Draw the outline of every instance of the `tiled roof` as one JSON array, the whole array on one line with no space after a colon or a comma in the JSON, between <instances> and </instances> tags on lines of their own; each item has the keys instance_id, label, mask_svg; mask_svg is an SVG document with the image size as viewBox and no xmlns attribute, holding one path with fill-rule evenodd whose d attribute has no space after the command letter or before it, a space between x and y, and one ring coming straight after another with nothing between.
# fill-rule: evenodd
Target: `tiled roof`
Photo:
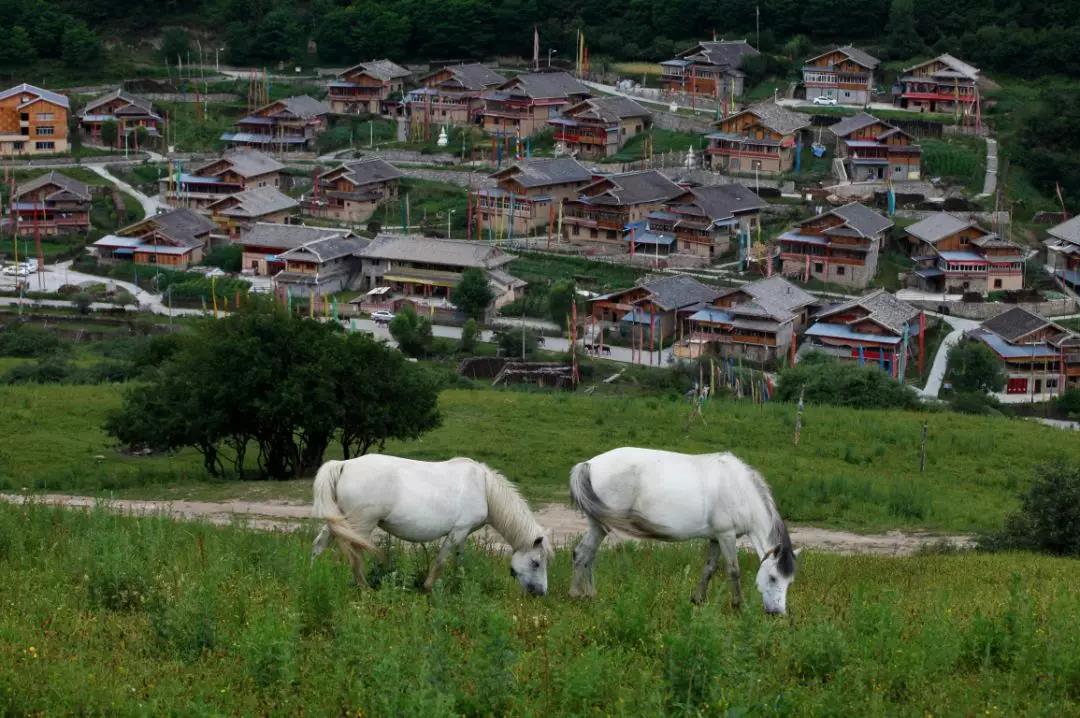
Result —
<instances>
[{"instance_id":1,"label":"tiled roof","mask_svg":"<svg viewBox=\"0 0 1080 718\"><path fill-rule=\"evenodd\" d=\"M286 98L269 103L260 109L264 109L277 104L283 104L286 110L295 116L306 119L323 115L330 113L330 106L326 103L306 95L299 95Z\"/></svg>"},{"instance_id":2,"label":"tiled roof","mask_svg":"<svg viewBox=\"0 0 1080 718\"><path fill-rule=\"evenodd\" d=\"M970 226L977 225L973 222L962 219L946 212L938 212L906 228L908 234L929 244L933 244Z\"/></svg>"},{"instance_id":3,"label":"tiled roof","mask_svg":"<svg viewBox=\"0 0 1080 718\"><path fill-rule=\"evenodd\" d=\"M1025 336L1050 324L1050 321L1021 307L1016 306L982 323L982 327L1011 343L1015 342Z\"/></svg>"},{"instance_id":4,"label":"tiled roof","mask_svg":"<svg viewBox=\"0 0 1080 718\"><path fill-rule=\"evenodd\" d=\"M192 170L193 174L198 174L203 170L208 168L221 161L229 163L231 170L242 177L249 178L284 169L284 165L265 153L253 149L239 148L226 151L221 158L212 160Z\"/></svg>"},{"instance_id":5,"label":"tiled roof","mask_svg":"<svg viewBox=\"0 0 1080 718\"><path fill-rule=\"evenodd\" d=\"M298 202L271 186L265 186L250 189L225 197L210 204L209 209L214 210L216 205L231 199L237 200L237 203L223 210L225 214L244 217L255 218L282 211L292 209L298 206Z\"/></svg>"},{"instance_id":6,"label":"tiled roof","mask_svg":"<svg viewBox=\"0 0 1080 718\"><path fill-rule=\"evenodd\" d=\"M184 247L195 247L205 245L205 238L216 226L210 219L188 208L179 208L163 213L150 216L117 231L125 236L140 236L144 234L143 227L152 227L170 240Z\"/></svg>"},{"instance_id":7,"label":"tiled roof","mask_svg":"<svg viewBox=\"0 0 1080 718\"><path fill-rule=\"evenodd\" d=\"M743 39L736 41L704 41L678 55L680 58L700 55L711 65L733 69L738 69L744 57L756 55L760 53Z\"/></svg>"},{"instance_id":8,"label":"tiled roof","mask_svg":"<svg viewBox=\"0 0 1080 718\"><path fill-rule=\"evenodd\" d=\"M855 230L865 237L872 237L893 226L894 222L858 202L853 202L832 210L831 213L844 219L847 225Z\"/></svg>"},{"instance_id":9,"label":"tiled roof","mask_svg":"<svg viewBox=\"0 0 1080 718\"><path fill-rule=\"evenodd\" d=\"M511 177L525 187L533 188L566 183L577 182L584 183L592 181L593 176L589 170L573 158L541 158L521 161L503 170L495 172L491 176L496 179Z\"/></svg>"},{"instance_id":10,"label":"tiled roof","mask_svg":"<svg viewBox=\"0 0 1080 718\"><path fill-rule=\"evenodd\" d=\"M651 117L651 112L633 100L628 98L617 96L607 96L587 99L567 109L563 114L569 117L580 117L596 119L610 123L633 117Z\"/></svg>"},{"instance_id":11,"label":"tiled roof","mask_svg":"<svg viewBox=\"0 0 1080 718\"><path fill-rule=\"evenodd\" d=\"M33 95L41 98L65 108L70 108L70 104L67 97L58 93L43 89L27 83L23 83L0 92L0 100L16 95L21 94Z\"/></svg>"},{"instance_id":12,"label":"tiled roof","mask_svg":"<svg viewBox=\"0 0 1080 718\"><path fill-rule=\"evenodd\" d=\"M868 294L830 308L819 314L819 319L823 319L847 312L856 307L860 307L866 310L868 318L898 334L903 334L903 327L919 316L919 310L906 303L883 289L878 289ZM856 323L863 320L859 318Z\"/></svg>"},{"instance_id":13,"label":"tiled roof","mask_svg":"<svg viewBox=\"0 0 1080 718\"><path fill-rule=\"evenodd\" d=\"M382 59L363 62L346 69L339 77L342 77L356 70L361 69L379 80L386 81L409 76L412 72L388 59Z\"/></svg>"},{"instance_id":14,"label":"tiled roof","mask_svg":"<svg viewBox=\"0 0 1080 718\"><path fill-rule=\"evenodd\" d=\"M591 95L592 91L567 72L553 72L551 73L524 73L507 81L499 86L499 90L514 90L521 94L533 99L543 99L567 97L573 95Z\"/></svg>"},{"instance_id":15,"label":"tiled roof","mask_svg":"<svg viewBox=\"0 0 1080 718\"><path fill-rule=\"evenodd\" d=\"M945 53L934 58L903 69L905 73L934 62L939 61L966 78L973 80L977 79L979 74L979 69L947 53Z\"/></svg>"},{"instance_id":16,"label":"tiled roof","mask_svg":"<svg viewBox=\"0 0 1080 718\"><path fill-rule=\"evenodd\" d=\"M621 206L668 200L685 191L657 170L643 170L612 175L601 179L582 189L582 201L594 204L605 204ZM611 187L595 195L585 196L590 188L602 186L610 182Z\"/></svg>"},{"instance_id":17,"label":"tiled roof","mask_svg":"<svg viewBox=\"0 0 1080 718\"><path fill-rule=\"evenodd\" d=\"M78 117L83 117L98 107L115 99L120 99L147 113L152 113L152 105L151 101L145 98L129 93L121 88L118 88L87 103L84 108L77 113Z\"/></svg>"},{"instance_id":18,"label":"tiled roof","mask_svg":"<svg viewBox=\"0 0 1080 718\"><path fill-rule=\"evenodd\" d=\"M673 310L697 304L710 302L719 295L719 291L713 287L704 284L690 276L684 275L672 275L650 281L640 285L650 293L652 302L667 310Z\"/></svg>"},{"instance_id":19,"label":"tiled roof","mask_svg":"<svg viewBox=\"0 0 1080 718\"><path fill-rule=\"evenodd\" d=\"M17 187L16 199L41 187L53 184L59 186L62 190L77 196L88 202L91 198L89 188L86 184L55 171L50 171Z\"/></svg>"},{"instance_id":20,"label":"tiled roof","mask_svg":"<svg viewBox=\"0 0 1080 718\"><path fill-rule=\"evenodd\" d=\"M849 45L842 47L838 47L808 59L807 64L833 52L840 52L844 54L849 58L864 67L872 70L880 64L880 60L860 49Z\"/></svg>"},{"instance_id":21,"label":"tiled roof","mask_svg":"<svg viewBox=\"0 0 1080 718\"><path fill-rule=\"evenodd\" d=\"M278 259L291 260L305 259L304 255L310 254L320 263L356 254L371 244L371 240L356 237L351 235L329 236L307 242L292 248L278 255Z\"/></svg>"},{"instance_id":22,"label":"tiled roof","mask_svg":"<svg viewBox=\"0 0 1080 718\"><path fill-rule=\"evenodd\" d=\"M779 321L786 321L794 317L794 311L814 304L817 300L811 295L782 277L776 276L723 291L720 297L739 292L745 293L752 297L752 302L742 304L729 308L732 313L747 314L753 316L764 316Z\"/></svg>"},{"instance_id":23,"label":"tiled roof","mask_svg":"<svg viewBox=\"0 0 1080 718\"><path fill-rule=\"evenodd\" d=\"M714 221L731 217L737 212L751 211L765 207L767 203L746 187L740 184L726 184L695 187L690 190L695 199L694 203L702 209L707 217Z\"/></svg>"},{"instance_id":24,"label":"tiled roof","mask_svg":"<svg viewBox=\"0 0 1080 718\"><path fill-rule=\"evenodd\" d=\"M1076 245L1080 245L1080 214L1074 217L1049 229L1048 234L1053 237Z\"/></svg>"},{"instance_id":25,"label":"tiled roof","mask_svg":"<svg viewBox=\"0 0 1080 718\"><path fill-rule=\"evenodd\" d=\"M810 121L807 115L791 111L777 104L772 100L767 100L750 106L739 112L729 115L729 118L748 112L756 115L764 126L783 135L788 135L809 125Z\"/></svg>"},{"instance_id":26,"label":"tiled roof","mask_svg":"<svg viewBox=\"0 0 1080 718\"><path fill-rule=\"evenodd\" d=\"M434 239L388 235L379 235L369 246L357 255L364 259L412 262L459 267L475 267L489 269L501 266L513 260L515 256L505 254L500 250L484 243L464 240Z\"/></svg>"},{"instance_id":27,"label":"tiled roof","mask_svg":"<svg viewBox=\"0 0 1080 718\"><path fill-rule=\"evenodd\" d=\"M271 223L256 223L240 237L239 244L247 246L255 246L288 250L311 242L334 237L353 237L351 230L339 229L301 225L287 225Z\"/></svg>"},{"instance_id":28,"label":"tiled roof","mask_svg":"<svg viewBox=\"0 0 1080 718\"><path fill-rule=\"evenodd\" d=\"M344 176L350 178L357 186L384 182L404 177L403 173L391 164L380 158L369 158L360 160L346 162L334 169L320 175L320 179L332 173L336 173L343 169L345 170Z\"/></svg>"},{"instance_id":29,"label":"tiled roof","mask_svg":"<svg viewBox=\"0 0 1080 718\"><path fill-rule=\"evenodd\" d=\"M463 64L448 66L435 71L426 76L425 80L443 70L449 71L462 87L467 90L477 91L499 86L507 81L506 77L482 64L478 63L467 63Z\"/></svg>"},{"instance_id":30,"label":"tiled roof","mask_svg":"<svg viewBox=\"0 0 1080 718\"><path fill-rule=\"evenodd\" d=\"M882 121L865 112L861 112L853 116L845 118L829 127L830 131L838 137L845 137L851 133Z\"/></svg>"}]
</instances>

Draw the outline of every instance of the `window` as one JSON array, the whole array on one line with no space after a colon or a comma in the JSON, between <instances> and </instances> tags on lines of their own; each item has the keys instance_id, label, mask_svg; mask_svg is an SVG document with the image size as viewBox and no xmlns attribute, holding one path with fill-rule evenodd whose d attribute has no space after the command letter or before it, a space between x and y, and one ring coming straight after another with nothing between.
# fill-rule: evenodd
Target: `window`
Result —
<instances>
[{"instance_id":1,"label":"window","mask_svg":"<svg viewBox=\"0 0 1080 718\"><path fill-rule=\"evenodd\" d=\"M51 141L39 141L35 143L35 148L38 150L51 150L55 148L55 143Z\"/></svg>"},{"instance_id":2,"label":"window","mask_svg":"<svg viewBox=\"0 0 1080 718\"><path fill-rule=\"evenodd\" d=\"M845 275L846 267L842 266L837 266L836 270L838 276L843 276Z\"/></svg>"},{"instance_id":3,"label":"window","mask_svg":"<svg viewBox=\"0 0 1080 718\"><path fill-rule=\"evenodd\" d=\"M814 266L814 272L819 273L823 272L824 268L824 267L823 263L815 263Z\"/></svg>"},{"instance_id":4,"label":"window","mask_svg":"<svg viewBox=\"0 0 1080 718\"><path fill-rule=\"evenodd\" d=\"M1000 279L995 279L993 283L993 287L996 289L1002 288L1003 284L1002 279L998 278Z\"/></svg>"},{"instance_id":5,"label":"window","mask_svg":"<svg viewBox=\"0 0 1080 718\"><path fill-rule=\"evenodd\" d=\"M50 121L54 120L54 113L37 113L35 117L37 121Z\"/></svg>"},{"instance_id":6,"label":"window","mask_svg":"<svg viewBox=\"0 0 1080 718\"><path fill-rule=\"evenodd\" d=\"M35 129L35 134L40 136L45 135L53 135L55 132L55 128L52 126L40 126Z\"/></svg>"}]
</instances>

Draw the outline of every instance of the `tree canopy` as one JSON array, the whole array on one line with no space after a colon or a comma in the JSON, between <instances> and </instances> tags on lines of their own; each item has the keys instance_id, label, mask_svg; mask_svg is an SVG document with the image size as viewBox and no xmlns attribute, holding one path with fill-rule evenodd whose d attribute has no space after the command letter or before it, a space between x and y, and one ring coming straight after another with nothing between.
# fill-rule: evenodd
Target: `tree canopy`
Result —
<instances>
[{"instance_id":1,"label":"tree canopy","mask_svg":"<svg viewBox=\"0 0 1080 718\"><path fill-rule=\"evenodd\" d=\"M1004 388L1006 381L1004 370L994 353L983 344L973 341L968 341L956 345L948 350L948 363L952 386L958 392L998 392Z\"/></svg>"},{"instance_id":2,"label":"tree canopy","mask_svg":"<svg viewBox=\"0 0 1080 718\"><path fill-rule=\"evenodd\" d=\"M333 325L293 317L268 303L256 301L223 319L199 321L191 330L167 341L172 342L158 369L151 373L148 381L126 392L121 408L109 416L105 431L129 447L145 446L163 452L191 446L202 454L208 474L241 476L253 468L259 478L287 479L315 470L330 442L338 440L345 456L360 454L391 439L411 439L438 425L437 382L426 370L408 363L401 354L360 334L346 335ZM249 449L257 454L249 461Z\"/></svg>"},{"instance_id":3,"label":"tree canopy","mask_svg":"<svg viewBox=\"0 0 1080 718\"><path fill-rule=\"evenodd\" d=\"M841 362L820 353L809 353L797 365L780 371L776 397L781 401L797 401L804 390L806 402L860 408L916 408L919 404L918 397L911 388L901 384L875 365L863 366L850 362Z\"/></svg>"},{"instance_id":4,"label":"tree canopy","mask_svg":"<svg viewBox=\"0 0 1080 718\"><path fill-rule=\"evenodd\" d=\"M491 288L488 278L483 270L474 267L465 269L460 280L453 291L452 298L453 303L468 317L479 321L483 320L488 308L494 299L494 293Z\"/></svg>"}]
</instances>

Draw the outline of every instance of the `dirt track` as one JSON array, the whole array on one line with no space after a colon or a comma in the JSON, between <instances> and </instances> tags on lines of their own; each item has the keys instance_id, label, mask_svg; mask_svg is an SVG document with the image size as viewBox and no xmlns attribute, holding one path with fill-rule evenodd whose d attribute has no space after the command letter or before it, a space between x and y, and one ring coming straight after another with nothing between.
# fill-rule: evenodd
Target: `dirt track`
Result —
<instances>
[{"instance_id":1,"label":"dirt track","mask_svg":"<svg viewBox=\"0 0 1080 718\"><path fill-rule=\"evenodd\" d=\"M17 504L31 502L75 508L89 508L101 503L113 510L134 515L166 515L183 520L205 520L219 525L239 521L258 529L291 531L299 528L303 520L310 518L310 505L282 502L255 502L235 501L223 502L119 500L102 501L98 498L57 494L29 495L0 494L0 500ZM945 535L892 531L882 534L864 534L805 526L789 526L793 544L810 549L845 554L910 555L921 548L945 543L957 547L971 547L971 536ZM538 522L553 531L556 545L563 546L571 543L587 529L585 519L579 512L564 504L546 504L537 511Z\"/></svg>"}]
</instances>

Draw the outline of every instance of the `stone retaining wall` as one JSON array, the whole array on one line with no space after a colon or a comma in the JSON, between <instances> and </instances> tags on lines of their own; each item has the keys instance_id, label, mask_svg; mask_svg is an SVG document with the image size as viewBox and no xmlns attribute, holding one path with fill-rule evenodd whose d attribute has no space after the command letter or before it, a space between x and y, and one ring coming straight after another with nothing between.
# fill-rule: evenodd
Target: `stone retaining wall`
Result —
<instances>
[{"instance_id":1,"label":"stone retaining wall","mask_svg":"<svg viewBox=\"0 0 1080 718\"><path fill-rule=\"evenodd\" d=\"M916 300L906 300L910 304L922 309L938 312L944 307L949 315L980 321L984 321L994 317L1014 307L1021 307L1043 317L1059 316L1075 313L1077 308L1077 302L1070 298L1054 300L1047 300L1040 302L1029 302L1013 303L991 302L979 303L956 301Z\"/></svg>"}]
</instances>

